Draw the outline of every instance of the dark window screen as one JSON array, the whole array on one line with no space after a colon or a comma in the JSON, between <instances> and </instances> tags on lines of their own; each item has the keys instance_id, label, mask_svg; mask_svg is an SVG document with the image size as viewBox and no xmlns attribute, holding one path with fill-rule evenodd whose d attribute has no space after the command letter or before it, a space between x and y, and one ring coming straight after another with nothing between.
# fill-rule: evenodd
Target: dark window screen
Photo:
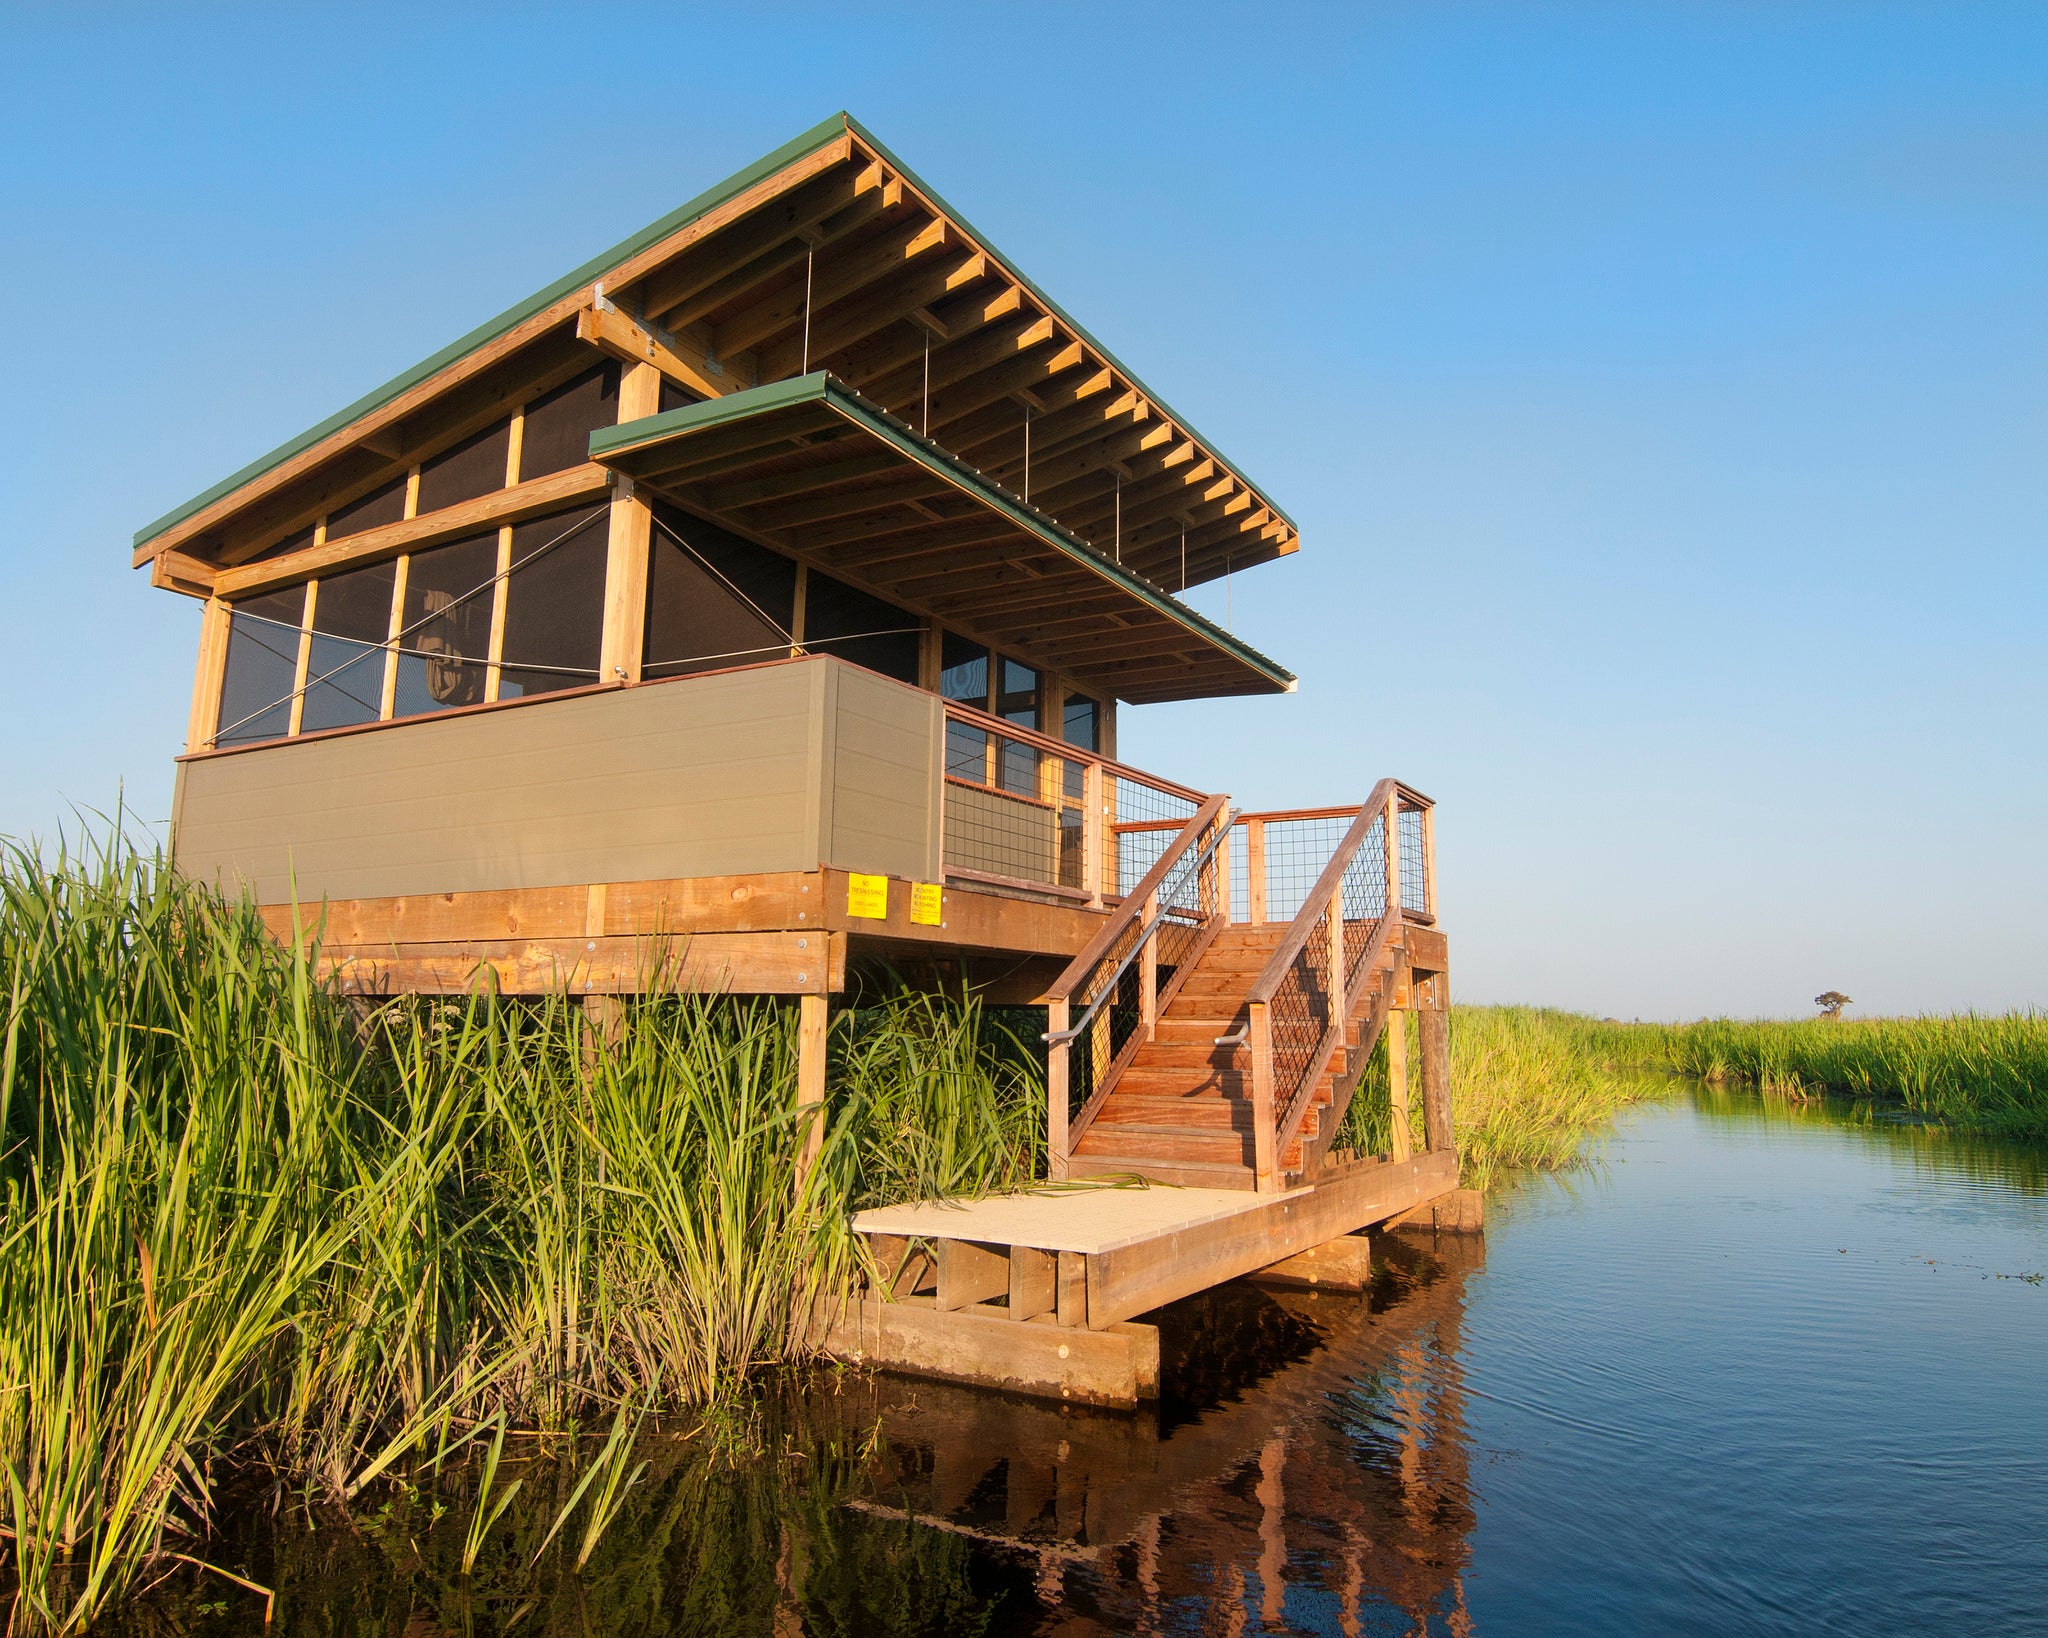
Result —
<instances>
[{"instance_id":1,"label":"dark window screen","mask_svg":"<svg viewBox=\"0 0 2048 1638\"><path fill-rule=\"evenodd\" d=\"M403 520L407 479L402 475L328 514L327 539L333 540Z\"/></svg>"},{"instance_id":2,"label":"dark window screen","mask_svg":"<svg viewBox=\"0 0 2048 1638\"><path fill-rule=\"evenodd\" d=\"M608 548L608 505L600 504L529 521L514 529L502 656L500 698L509 699L586 685L598 680Z\"/></svg>"},{"instance_id":3,"label":"dark window screen","mask_svg":"<svg viewBox=\"0 0 2048 1638\"><path fill-rule=\"evenodd\" d=\"M1092 752L1100 750L1100 707L1096 701L1077 696L1068 696L1064 703L1062 718L1062 738L1068 743ZM1071 760L1064 763L1062 779L1065 794L1070 800L1080 801L1084 793L1083 771L1080 763Z\"/></svg>"},{"instance_id":4,"label":"dark window screen","mask_svg":"<svg viewBox=\"0 0 2048 1638\"><path fill-rule=\"evenodd\" d=\"M607 364L574 379L526 407L519 475L521 482L585 463L588 459L588 435L597 428L616 424L618 417L618 366Z\"/></svg>"},{"instance_id":5,"label":"dark window screen","mask_svg":"<svg viewBox=\"0 0 2048 1638\"><path fill-rule=\"evenodd\" d=\"M664 508L653 532L643 665L644 676L669 676L758 662L788 654L797 568L794 562L696 519Z\"/></svg>"},{"instance_id":6,"label":"dark window screen","mask_svg":"<svg viewBox=\"0 0 2048 1638\"><path fill-rule=\"evenodd\" d=\"M484 701L497 555L497 535L493 532L414 554L409 561L394 699L394 717L404 717Z\"/></svg>"},{"instance_id":7,"label":"dark window screen","mask_svg":"<svg viewBox=\"0 0 2048 1638\"><path fill-rule=\"evenodd\" d=\"M1064 702L1062 738L1068 743L1092 752L1099 751L1099 707L1096 701L1070 695Z\"/></svg>"},{"instance_id":8,"label":"dark window screen","mask_svg":"<svg viewBox=\"0 0 2048 1638\"><path fill-rule=\"evenodd\" d=\"M918 680L922 625L918 617L859 590L812 571L808 577L802 645L810 652L831 654L884 675L915 685Z\"/></svg>"},{"instance_id":9,"label":"dark window screen","mask_svg":"<svg viewBox=\"0 0 2048 1638\"><path fill-rule=\"evenodd\" d=\"M1038 718L1039 674L1033 669L1006 658L998 660L999 684L995 712L1009 722L1035 730ZM1038 795L1040 753L1031 746L1007 740L1002 743L999 776L1002 788L1021 794Z\"/></svg>"},{"instance_id":10,"label":"dark window screen","mask_svg":"<svg viewBox=\"0 0 2048 1638\"><path fill-rule=\"evenodd\" d=\"M662 413L702 401L701 396L665 378L660 381L658 411Z\"/></svg>"},{"instance_id":11,"label":"dark window screen","mask_svg":"<svg viewBox=\"0 0 2048 1638\"><path fill-rule=\"evenodd\" d=\"M986 711L989 701L990 654L987 648L947 631L942 639L939 693L948 698ZM989 738L983 731L949 720L946 731L946 771L950 776L978 783L988 782Z\"/></svg>"},{"instance_id":12,"label":"dark window screen","mask_svg":"<svg viewBox=\"0 0 2048 1638\"><path fill-rule=\"evenodd\" d=\"M978 709L986 710L989 702L989 652L986 648L949 632L943 634L939 691L945 698L968 704Z\"/></svg>"},{"instance_id":13,"label":"dark window screen","mask_svg":"<svg viewBox=\"0 0 2048 1638\"><path fill-rule=\"evenodd\" d=\"M510 422L508 418L422 463L417 510L423 513L460 503L504 488L510 437Z\"/></svg>"},{"instance_id":14,"label":"dark window screen","mask_svg":"<svg viewBox=\"0 0 2048 1638\"><path fill-rule=\"evenodd\" d=\"M268 561L295 551L311 547L314 543L316 530L310 526L257 553L247 561Z\"/></svg>"},{"instance_id":15,"label":"dark window screen","mask_svg":"<svg viewBox=\"0 0 2048 1638\"><path fill-rule=\"evenodd\" d=\"M238 602L232 612L216 744L226 746L279 737L289 732L291 694L294 687L305 591L302 585Z\"/></svg>"},{"instance_id":16,"label":"dark window screen","mask_svg":"<svg viewBox=\"0 0 2048 1638\"><path fill-rule=\"evenodd\" d=\"M395 580L395 563L384 563L319 580L315 592L307 687L301 725L305 733L375 721L380 716L385 652Z\"/></svg>"}]
</instances>

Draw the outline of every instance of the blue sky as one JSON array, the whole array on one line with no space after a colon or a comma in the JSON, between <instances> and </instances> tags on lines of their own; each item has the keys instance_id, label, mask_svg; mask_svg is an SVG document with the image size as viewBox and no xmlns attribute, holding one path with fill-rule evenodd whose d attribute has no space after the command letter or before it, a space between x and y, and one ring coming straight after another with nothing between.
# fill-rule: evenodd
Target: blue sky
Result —
<instances>
[{"instance_id":1,"label":"blue sky","mask_svg":"<svg viewBox=\"0 0 2048 1638\"><path fill-rule=\"evenodd\" d=\"M1457 993L1648 1017L1800 1013L1829 986L1880 1012L2048 1005L2048 8L2013 5L1529 5L843 8L591 9L10 9L0 20L0 290L11 312L0 414L0 638L14 705L0 725L0 832L50 832L76 804L167 813L198 613L125 568L132 530L837 108L849 108L1291 510L1304 551L1194 600L1302 675L1298 697L1127 712L1124 757L1260 808L1356 798L1389 771L1435 795Z\"/></svg>"}]
</instances>

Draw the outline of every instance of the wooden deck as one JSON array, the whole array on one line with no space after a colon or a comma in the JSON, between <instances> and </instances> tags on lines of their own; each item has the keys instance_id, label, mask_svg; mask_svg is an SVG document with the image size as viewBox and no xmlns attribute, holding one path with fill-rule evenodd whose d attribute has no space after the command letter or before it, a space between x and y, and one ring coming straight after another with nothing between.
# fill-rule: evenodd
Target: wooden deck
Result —
<instances>
[{"instance_id":1,"label":"wooden deck","mask_svg":"<svg viewBox=\"0 0 2048 1638\"><path fill-rule=\"evenodd\" d=\"M824 1352L895 1369L1089 1403L1131 1405L1158 1393L1157 1332L1134 1318L1237 1277L1271 1272L1306 1284L1360 1285L1356 1258L1328 1255L1330 1245L1457 1192L1456 1156L1443 1150L1402 1161L1374 1160L1339 1166L1314 1185L1275 1195L1166 1186L1070 1188L962 1201L930 1201L863 1212L853 1226L866 1236L887 1289L819 1315Z\"/></svg>"}]
</instances>

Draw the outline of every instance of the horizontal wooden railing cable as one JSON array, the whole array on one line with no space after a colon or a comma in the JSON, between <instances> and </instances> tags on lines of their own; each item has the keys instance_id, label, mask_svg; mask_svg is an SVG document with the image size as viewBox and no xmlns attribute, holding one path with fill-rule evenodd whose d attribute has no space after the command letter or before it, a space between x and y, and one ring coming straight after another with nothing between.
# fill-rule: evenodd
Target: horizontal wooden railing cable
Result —
<instances>
[{"instance_id":1,"label":"horizontal wooden railing cable","mask_svg":"<svg viewBox=\"0 0 2048 1638\"><path fill-rule=\"evenodd\" d=\"M1207 796L1096 934L1048 989L1048 1175L1064 1180L1072 1151L1140 1045L1153 1036L1159 1016L1230 916L1225 846L1231 824L1225 796ZM1135 1020L1121 1043L1115 1039L1114 1001L1134 966L1137 974ZM1070 1118L1074 1044L1084 1042L1087 1095L1080 1110ZM1161 966L1171 969L1165 986L1158 981Z\"/></svg>"},{"instance_id":2,"label":"horizontal wooden railing cable","mask_svg":"<svg viewBox=\"0 0 2048 1638\"><path fill-rule=\"evenodd\" d=\"M1219 1044L1245 1040L1252 1060L1255 1182L1262 1192L1283 1187L1282 1158L1299 1131L1320 1082L1364 1002L1372 974L1403 923L1402 811L1420 817L1423 873L1415 911L1418 919L1434 919L1429 800L1389 779L1380 780L1337 846L1246 996L1246 1023L1238 1035L1220 1038ZM1383 995L1354 1062L1338 1077L1338 1097L1329 1113L1333 1133L1389 1009L1392 997Z\"/></svg>"}]
</instances>

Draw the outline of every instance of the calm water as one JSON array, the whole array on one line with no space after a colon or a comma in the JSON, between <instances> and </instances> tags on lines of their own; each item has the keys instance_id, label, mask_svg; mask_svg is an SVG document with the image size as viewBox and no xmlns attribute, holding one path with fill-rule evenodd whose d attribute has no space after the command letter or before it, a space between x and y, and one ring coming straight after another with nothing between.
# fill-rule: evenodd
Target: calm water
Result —
<instances>
[{"instance_id":1,"label":"calm water","mask_svg":"<svg viewBox=\"0 0 2048 1638\"><path fill-rule=\"evenodd\" d=\"M1169 1312L1165 1338L1178 1397L1152 1418L1099 1415L890 1378L829 1379L767 1420L771 1458L720 1474L660 1461L585 1576L523 1594L484 1563L472 1584L447 1573L462 1522L386 1516L250 1547L249 1567L277 1578L286 1633L915 1633L2021 1633L2048 1629L2048 1154L1854 1122L1845 1112L1705 1093L1634 1113L1603 1146L1594 1169L1524 1188L1478 1240L1390 1238L1386 1272L1370 1297L1226 1290Z\"/></svg>"}]
</instances>

